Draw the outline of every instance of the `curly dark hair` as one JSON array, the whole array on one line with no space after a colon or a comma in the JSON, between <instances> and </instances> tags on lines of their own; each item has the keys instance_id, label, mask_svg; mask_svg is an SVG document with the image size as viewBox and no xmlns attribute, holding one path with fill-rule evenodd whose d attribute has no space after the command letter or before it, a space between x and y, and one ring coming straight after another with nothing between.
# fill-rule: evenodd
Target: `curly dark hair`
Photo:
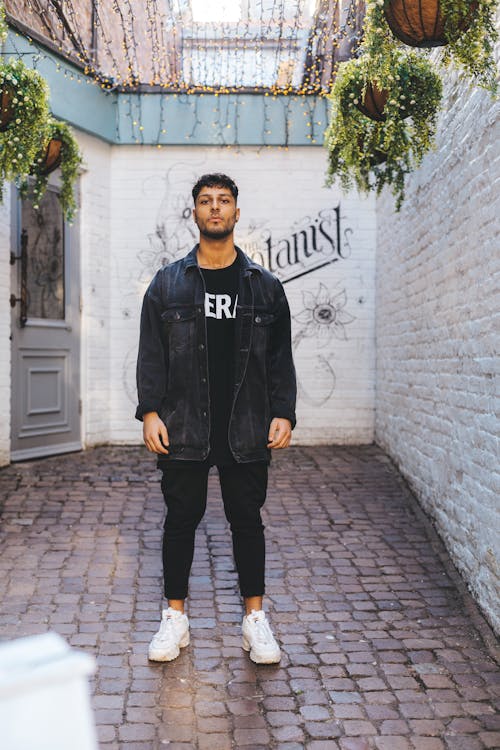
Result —
<instances>
[{"instance_id":1,"label":"curly dark hair","mask_svg":"<svg viewBox=\"0 0 500 750\"><path fill-rule=\"evenodd\" d=\"M200 177L192 189L192 195L194 204L200 192L203 187L221 187L229 189L235 200L237 203L238 192L238 188L234 181L228 176L222 173L209 173Z\"/></svg>"}]
</instances>

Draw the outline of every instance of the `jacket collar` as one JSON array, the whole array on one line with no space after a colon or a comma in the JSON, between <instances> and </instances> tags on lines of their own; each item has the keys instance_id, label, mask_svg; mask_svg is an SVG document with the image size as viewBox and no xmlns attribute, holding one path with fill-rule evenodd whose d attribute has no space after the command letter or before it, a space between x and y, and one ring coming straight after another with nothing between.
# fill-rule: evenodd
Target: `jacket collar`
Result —
<instances>
[{"instance_id":1,"label":"jacket collar","mask_svg":"<svg viewBox=\"0 0 500 750\"><path fill-rule=\"evenodd\" d=\"M242 251L239 247L235 245L236 250L241 269L244 275L248 275L253 272L262 273L262 267L251 260L251 258ZM197 258L197 252L199 245L197 243L184 259L184 267L185 271L192 267L198 267Z\"/></svg>"}]
</instances>

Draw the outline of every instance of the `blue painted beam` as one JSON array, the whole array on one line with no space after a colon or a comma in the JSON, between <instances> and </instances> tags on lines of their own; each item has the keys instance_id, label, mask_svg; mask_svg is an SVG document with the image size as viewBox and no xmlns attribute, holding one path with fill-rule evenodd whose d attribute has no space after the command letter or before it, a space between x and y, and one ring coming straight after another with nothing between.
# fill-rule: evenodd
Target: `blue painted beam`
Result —
<instances>
[{"instance_id":1,"label":"blue painted beam","mask_svg":"<svg viewBox=\"0 0 500 750\"><path fill-rule=\"evenodd\" d=\"M121 93L118 100L118 143L131 144L135 143L171 145L273 145L277 146L308 145L321 145L327 118L327 103L324 98L297 96L267 96L263 94L170 94L135 94Z\"/></svg>"},{"instance_id":2,"label":"blue painted beam","mask_svg":"<svg viewBox=\"0 0 500 750\"><path fill-rule=\"evenodd\" d=\"M110 143L115 143L117 135L117 104L118 94L104 91L102 87L76 67L10 28L3 50L3 58L8 60L10 56L21 57L27 67L36 68L46 80L50 89L50 107L55 116Z\"/></svg>"}]
</instances>

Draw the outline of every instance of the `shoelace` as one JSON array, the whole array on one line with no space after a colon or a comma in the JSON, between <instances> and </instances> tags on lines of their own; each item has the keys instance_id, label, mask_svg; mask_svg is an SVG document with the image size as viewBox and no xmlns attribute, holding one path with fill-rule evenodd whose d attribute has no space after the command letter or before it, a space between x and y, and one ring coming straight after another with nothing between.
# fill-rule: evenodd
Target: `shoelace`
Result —
<instances>
[{"instance_id":1,"label":"shoelace","mask_svg":"<svg viewBox=\"0 0 500 750\"><path fill-rule=\"evenodd\" d=\"M250 619L254 623L256 630L256 637L259 642L264 643L269 643L273 641L273 636L268 623L265 618L255 616Z\"/></svg>"},{"instance_id":2,"label":"shoelace","mask_svg":"<svg viewBox=\"0 0 500 750\"><path fill-rule=\"evenodd\" d=\"M174 617L169 613L164 617L162 617L160 628L158 634L158 638L161 640L167 639L169 635L174 626Z\"/></svg>"}]
</instances>

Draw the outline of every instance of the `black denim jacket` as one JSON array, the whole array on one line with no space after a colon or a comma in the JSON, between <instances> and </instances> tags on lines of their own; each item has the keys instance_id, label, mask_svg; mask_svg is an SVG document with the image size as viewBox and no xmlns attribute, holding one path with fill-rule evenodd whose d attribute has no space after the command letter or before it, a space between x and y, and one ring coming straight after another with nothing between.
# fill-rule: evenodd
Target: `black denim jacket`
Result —
<instances>
[{"instance_id":1,"label":"black denim jacket","mask_svg":"<svg viewBox=\"0 0 500 750\"><path fill-rule=\"evenodd\" d=\"M138 405L135 418L141 420L145 413L156 411L167 426L170 441L169 458L177 460L204 460L209 452L210 416L206 322L204 305L205 289L203 277L197 265L197 244L186 257L164 267L157 272L145 294L142 310L137 371ZM230 448L237 463L269 459L271 451L267 448L269 424L274 417L288 418L295 427L296 377L292 355L289 307L281 282L237 248L240 272L235 337L235 378L232 409L228 435Z\"/></svg>"}]
</instances>

